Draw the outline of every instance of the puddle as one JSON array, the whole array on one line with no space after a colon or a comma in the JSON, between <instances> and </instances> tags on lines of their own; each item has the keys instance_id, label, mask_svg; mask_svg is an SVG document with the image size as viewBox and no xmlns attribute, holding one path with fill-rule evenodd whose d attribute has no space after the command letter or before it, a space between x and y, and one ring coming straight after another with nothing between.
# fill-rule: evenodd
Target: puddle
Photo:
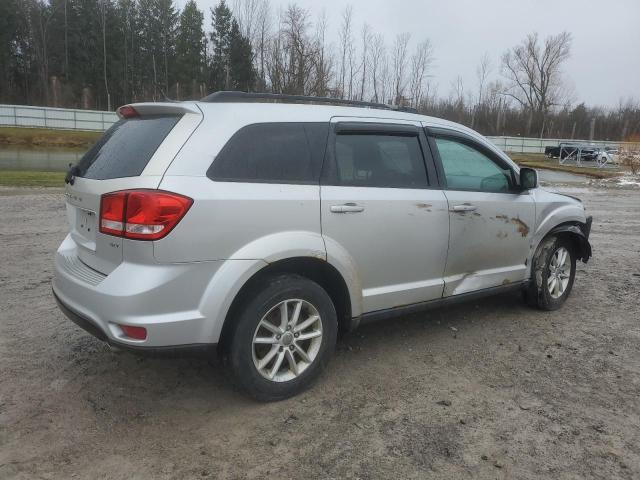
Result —
<instances>
[{"instance_id":1,"label":"puddle","mask_svg":"<svg viewBox=\"0 0 640 480\"><path fill-rule=\"evenodd\" d=\"M77 163L84 154L86 150L80 149L58 148L53 147L47 148L42 148L6 146L0 146L0 170L29 170L52 171L67 171L69 163Z\"/></svg>"}]
</instances>

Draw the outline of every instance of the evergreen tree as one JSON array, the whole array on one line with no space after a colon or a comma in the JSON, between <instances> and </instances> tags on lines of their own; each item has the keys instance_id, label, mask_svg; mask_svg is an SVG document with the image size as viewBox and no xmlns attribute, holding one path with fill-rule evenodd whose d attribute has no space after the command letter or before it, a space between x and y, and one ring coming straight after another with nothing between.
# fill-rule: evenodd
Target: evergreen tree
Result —
<instances>
[{"instance_id":1,"label":"evergreen tree","mask_svg":"<svg viewBox=\"0 0 640 480\"><path fill-rule=\"evenodd\" d=\"M158 21L158 25L161 41L160 48L164 70L164 94L168 96L170 82L169 79L173 73L175 54L175 39L178 23L178 15L173 5L173 0L157 0Z\"/></svg>"},{"instance_id":2,"label":"evergreen tree","mask_svg":"<svg viewBox=\"0 0 640 480\"><path fill-rule=\"evenodd\" d=\"M20 80L17 66L18 54L18 42L21 36L19 25L19 9L18 0L5 0L0 2L0 102L11 103L14 97L13 92L19 88Z\"/></svg>"},{"instance_id":3,"label":"evergreen tree","mask_svg":"<svg viewBox=\"0 0 640 480\"><path fill-rule=\"evenodd\" d=\"M118 52L118 62L121 67L121 74L116 80L122 98L119 104L129 103L138 99L140 94L140 82L139 67L138 63L140 55L140 42L137 34L139 22L135 0L118 0L117 8L118 28L117 34L118 38L115 45L113 45L114 50Z\"/></svg>"},{"instance_id":4,"label":"evergreen tree","mask_svg":"<svg viewBox=\"0 0 640 480\"><path fill-rule=\"evenodd\" d=\"M72 0L67 4L69 72L65 76L73 85L78 94L77 101L77 106L81 106L81 90L86 87L91 92L88 105L91 109L102 106L106 108L106 97L101 99L103 91L103 47L100 9L97 1L85 0Z\"/></svg>"},{"instance_id":5,"label":"evergreen tree","mask_svg":"<svg viewBox=\"0 0 640 480\"><path fill-rule=\"evenodd\" d=\"M155 100L162 100L169 94L170 76L173 80L175 49L175 37L178 19L172 0L139 0L138 9L140 21L141 63L144 84L147 85L146 96L150 96Z\"/></svg>"},{"instance_id":6,"label":"evergreen tree","mask_svg":"<svg viewBox=\"0 0 640 480\"><path fill-rule=\"evenodd\" d=\"M212 31L210 36L213 49L213 55L211 65L210 89L214 91L230 89L230 73L229 56L231 45L232 14L224 0L221 0L219 4L211 11L212 15Z\"/></svg>"},{"instance_id":7,"label":"evergreen tree","mask_svg":"<svg viewBox=\"0 0 640 480\"><path fill-rule=\"evenodd\" d=\"M197 91L195 91L195 85L203 80L204 71L203 58L205 35L203 29L203 13L198 8L194 0L189 0L186 5L180 16L177 36L176 39L176 62L177 66L176 79L181 85L181 89L180 98L185 98L189 96L197 98Z\"/></svg>"},{"instance_id":8,"label":"evergreen tree","mask_svg":"<svg viewBox=\"0 0 640 480\"><path fill-rule=\"evenodd\" d=\"M235 90L249 91L253 89L256 76L252 61L252 48L249 39L241 34L237 21L233 19L230 35L229 66L231 87Z\"/></svg>"}]
</instances>

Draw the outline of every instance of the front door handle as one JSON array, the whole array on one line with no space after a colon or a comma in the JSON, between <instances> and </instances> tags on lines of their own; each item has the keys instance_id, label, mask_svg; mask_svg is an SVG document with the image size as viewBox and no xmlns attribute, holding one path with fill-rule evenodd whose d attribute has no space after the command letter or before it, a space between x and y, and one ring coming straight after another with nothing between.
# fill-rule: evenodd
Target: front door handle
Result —
<instances>
[{"instance_id":1,"label":"front door handle","mask_svg":"<svg viewBox=\"0 0 640 480\"><path fill-rule=\"evenodd\" d=\"M341 205L332 205L329 210L333 213L356 213L364 211L364 206L358 205L354 203L348 203Z\"/></svg>"},{"instance_id":2,"label":"front door handle","mask_svg":"<svg viewBox=\"0 0 640 480\"><path fill-rule=\"evenodd\" d=\"M466 212L475 211L477 208L477 206L466 203L464 204L458 205L454 205L450 210L450 211L459 213Z\"/></svg>"}]
</instances>

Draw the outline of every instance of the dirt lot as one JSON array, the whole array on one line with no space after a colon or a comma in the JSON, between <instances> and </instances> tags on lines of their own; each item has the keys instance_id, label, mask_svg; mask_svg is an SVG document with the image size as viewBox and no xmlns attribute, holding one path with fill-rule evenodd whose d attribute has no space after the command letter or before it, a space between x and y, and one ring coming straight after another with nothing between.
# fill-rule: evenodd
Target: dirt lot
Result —
<instances>
[{"instance_id":1,"label":"dirt lot","mask_svg":"<svg viewBox=\"0 0 640 480\"><path fill-rule=\"evenodd\" d=\"M529 310L517 296L504 296L365 327L340 341L336 356L316 387L298 397L281 403L256 404L232 389L220 369L201 359L152 359L114 352L76 327L59 312L50 293L53 254L66 232L61 191L0 190L0 478L116 478L120 479L247 478L572 478L640 478L640 189L630 190L572 188L595 217L592 236L595 257L586 266L580 263L573 295L562 310L551 313Z\"/></svg>"}]
</instances>

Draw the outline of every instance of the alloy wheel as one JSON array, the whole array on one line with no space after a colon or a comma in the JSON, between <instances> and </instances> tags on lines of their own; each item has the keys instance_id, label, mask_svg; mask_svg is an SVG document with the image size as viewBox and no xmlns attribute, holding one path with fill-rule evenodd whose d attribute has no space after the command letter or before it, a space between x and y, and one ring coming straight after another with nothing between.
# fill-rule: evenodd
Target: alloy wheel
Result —
<instances>
[{"instance_id":1,"label":"alloy wheel","mask_svg":"<svg viewBox=\"0 0 640 480\"><path fill-rule=\"evenodd\" d=\"M561 297L564 293L569 283L571 271L571 257L568 249L564 247L560 247L552 254L548 269L547 286L550 296L555 299Z\"/></svg>"},{"instance_id":2,"label":"alloy wheel","mask_svg":"<svg viewBox=\"0 0 640 480\"><path fill-rule=\"evenodd\" d=\"M283 382L295 379L311 365L317 356L322 342L322 322L318 310L308 301L300 299L287 299L279 303L269 310L261 319L255 331L252 344L253 359L254 365L260 374L269 381Z\"/></svg>"}]
</instances>

